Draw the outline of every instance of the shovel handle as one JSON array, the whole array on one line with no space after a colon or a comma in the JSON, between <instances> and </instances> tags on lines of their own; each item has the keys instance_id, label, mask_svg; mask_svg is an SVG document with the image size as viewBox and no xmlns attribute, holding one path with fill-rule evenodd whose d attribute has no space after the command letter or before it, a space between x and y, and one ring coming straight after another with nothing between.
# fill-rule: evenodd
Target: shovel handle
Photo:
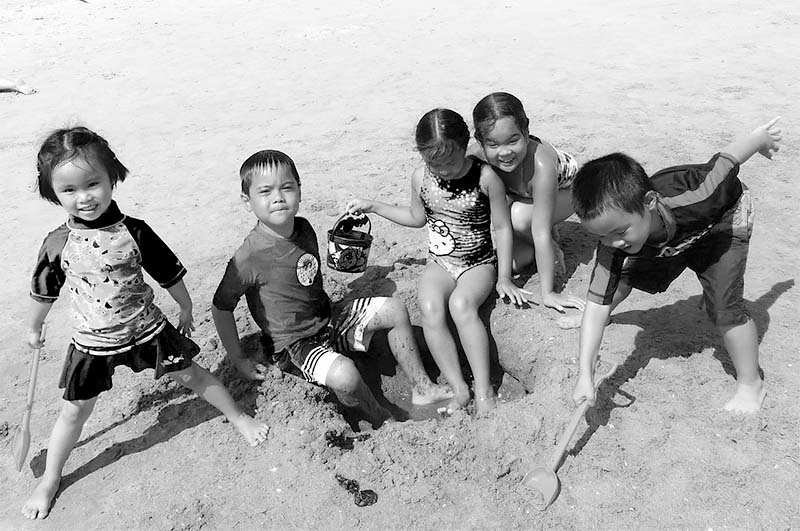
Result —
<instances>
[{"instance_id":1,"label":"shovel handle","mask_svg":"<svg viewBox=\"0 0 800 531\"><path fill-rule=\"evenodd\" d=\"M29 381L29 385L27 395L26 410L23 419L23 423L27 425L27 421L33 404L40 357L41 348L36 348L33 352L33 357ZM40 340L45 340L46 324L43 322L40 333Z\"/></svg>"},{"instance_id":2,"label":"shovel handle","mask_svg":"<svg viewBox=\"0 0 800 531\"><path fill-rule=\"evenodd\" d=\"M588 401L584 400L573 413L568 425L561 437L555 449L551 459L550 468L555 472L566 450L566 449L576 430L578 425L585 414L589 406ZM596 391L602 382L614 373L618 367L618 363L613 363L609 369L604 373L596 376L594 385Z\"/></svg>"}]
</instances>

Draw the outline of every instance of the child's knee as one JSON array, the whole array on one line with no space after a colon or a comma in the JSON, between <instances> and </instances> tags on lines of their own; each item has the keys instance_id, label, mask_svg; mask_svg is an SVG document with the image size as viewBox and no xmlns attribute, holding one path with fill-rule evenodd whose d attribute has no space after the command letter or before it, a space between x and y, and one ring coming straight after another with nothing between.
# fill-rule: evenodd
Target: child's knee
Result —
<instances>
[{"instance_id":1,"label":"child's knee","mask_svg":"<svg viewBox=\"0 0 800 531\"><path fill-rule=\"evenodd\" d=\"M60 413L61 418L68 423L73 424L83 424L88 419L92 412L97 399L96 397L92 399L86 400L67 401L63 406Z\"/></svg>"},{"instance_id":2,"label":"child's knee","mask_svg":"<svg viewBox=\"0 0 800 531\"><path fill-rule=\"evenodd\" d=\"M460 296L457 294L453 294L450 298L448 304L451 316L454 322L456 323L473 319L477 316L477 307L472 300L466 297Z\"/></svg>"},{"instance_id":3,"label":"child's knee","mask_svg":"<svg viewBox=\"0 0 800 531\"><path fill-rule=\"evenodd\" d=\"M430 298L425 298L420 295L419 303L420 311L423 322L426 325L432 325L444 323L447 317L445 306L441 301Z\"/></svg>"},{"instance_id":4,"label":"child's knee","mask_svg":"<svg viewBox=\"0 0 800 531\"><path fill-rule=\"evenodd\" d=\"M393 326L408 324L410 324L410 318L406 307L402 300L392 297L388 297L383 306L381 312L386 318L387 324Z\"/></svg>"},{"instance_id":5,"label":"child's knee","mask_svg":"<svg viewBox=\"0 0 800 531\"><path fill-rule=\"evenodd\" d=\"M363 381L357 368L354 362L348 358L340 355L331 366L325 378L325 385L336 393L352 394L361 386Z\"/></svg>"}]
</instances>

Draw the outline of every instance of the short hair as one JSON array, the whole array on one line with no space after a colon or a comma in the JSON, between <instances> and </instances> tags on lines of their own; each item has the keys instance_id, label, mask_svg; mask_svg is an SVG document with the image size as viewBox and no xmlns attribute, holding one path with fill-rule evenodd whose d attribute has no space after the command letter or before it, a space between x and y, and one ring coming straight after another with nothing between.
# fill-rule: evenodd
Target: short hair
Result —
<instances>
[{"instance_id":1,"label":"short hair","mask_svg":"<svg viewBox=\"0 0 800 531\"><path fill-rule=\"evenodd\" d=\"M300 178L294 162L290 157L281 151L273 150L263 150L255 153L246 159L242 165L239 172L241 181L241 190L244 195L249 195L253 175L280 166L285 166L289 168L298 186L300 186Z\"/></svg>"},{"instance_id":2,"label":"short hair","mask_svg":"<svg viewBox=\"0 0 800 531\"><path fill-rule=\"evenodd\" d=\"M453 110L442 108L436 108L424 114L416 126L415 138L417 149L425 160L433 160L447 157L458 149L466 151L470 136L469 129L462 116Z\"/></svg>"},{"instance_id":3,"label":"short hair","mask_svg":"<svg viewBox=\"0 0 800 531\"><path fill-rule=\"evenodd\" d=\"M53 171L62 163L81 157L89 164L95 161L101 165L107 173L110 179L112 188L125 179L128 174L128 169L119 161L106 140L98 134L83 126L57 129L50 133L42 143L37 156L37 178L36 187L41 198L60 206L60 202L53 188L52 181Z\"/></svg>"},{"instance_id":4,"label":"short hair","mask_svg":"<svg viewBox=\"0 0 800 531\"><path fill-rule=\"evenodd\" d=\"M519 99L509 93L503 92L494 92L481 99L476 105L473 110L473 125L475 129L474 135L476 140L483 145L485 135L494 127L497 120L507 117L512 117L518 128L523 132L529 132L529 119L526 114L523 105Z\"/></svg>"},{"instance_id":5,"label":"short hair","mask_svg":"<svg viewBox=\"0 0 800 531\"><path fill-rule=\"evenodd\" d=\"M577 172L572 185L572 204L579 219L592 219L604 213L608 207L617 208L625 212L641 214L644 212L647 192L653 189L651 182L642 166L634 159L626 154L617 152L589 161Z\"/></svg>"}]
</instances>

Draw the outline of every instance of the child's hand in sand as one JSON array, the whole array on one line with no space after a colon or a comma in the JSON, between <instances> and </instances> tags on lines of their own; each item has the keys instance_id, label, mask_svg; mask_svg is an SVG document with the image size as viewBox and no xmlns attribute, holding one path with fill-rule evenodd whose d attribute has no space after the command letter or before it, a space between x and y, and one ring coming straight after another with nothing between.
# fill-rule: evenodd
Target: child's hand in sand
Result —
<instances>
[{"instance_id":1,"label":"child's hand in sand","mask_svg":"<svg viewBox=\"0 0 800 531\"><path fill-rule=\"evenodd\" d=\"M241 358L232 361L234 366L241 377L250 380L265 380L267 373L267 367L264 365L247 358Z\"/></svg>"},{"instance_id":2,"label":"child's hand in sand","mask_svg":"<svg viewBox=\"0 0 800 531\"><path fill-rule=\"evenodd\" d=\"M572 295L561 293L551 292L543 296L542 300L542 304L546 307L554 309L560 313L564 313L566 308L575 308L581 311L583 311L585 307L585 301L578 297Z\"/></svg>"},{"instance_id":3,"label":"child's hand in sand","mask_svg":"<svg viewBox=\"0 0 800 531\"><path fill-rule=\"evenodd\" d=\"M595 388L592 379L593 378L591 374L579 374L577 383L573 393L573 400L577 406L585 400L588 401L589 406L593 406L595 402Z\"/></svg>"},{"instance_id":4,"label":"child's hand in sand","mask_svg":"<svg viewBox=\"0 0 800 531\"><path fill-rule=\"evenodd\" d=\"M509 278L498 278L496 285L496 292L501 299L507 300L517 306L521 306L528 302L534 302L532 294L525 290L518 288Z\"/></svg>"},{"instance_id":5,"label":"child's hand in sand","mask_svg":"<svg viewBox=\"0 0 800 531\"><path fill-rule=\"evenodd\" d=\"M761 146L758 150L758 153L767 158L772 160L773 154L779 150L779 143L782 139L781 134L781 129L777 127L777 123L780 119L780 117L775 117L767 123L757 128L752 133L757 136L761 142Z\"/></svg>"}]
</instances>

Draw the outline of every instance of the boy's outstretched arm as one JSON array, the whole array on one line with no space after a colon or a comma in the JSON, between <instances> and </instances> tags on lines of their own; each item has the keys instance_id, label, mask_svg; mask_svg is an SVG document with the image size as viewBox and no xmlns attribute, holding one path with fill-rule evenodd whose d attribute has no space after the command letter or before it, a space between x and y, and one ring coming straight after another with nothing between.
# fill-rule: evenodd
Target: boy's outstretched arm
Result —
<instances>
[{"instance_id":1,"label":"boy's outstretched arm","mask_svg":"<svg viewBox=\"0 0 800 531\"><path fill-rule=\"evenodd\" d=\"M781 129L776 126L781 117L776 117L767 123L755 129L752 133L738 138L723 148L721 151L731 155L741 164L745 162L756 153L759 153L766 158L771 159L774 153L779 150L779 143L782 139L781 134Z\"/></svg>"},{"instance_id":2,"label":"boy's outstretched arm","mask_svg":"<svg viewBox=\"0 0 800 531\"><path fill-rule=\"evenodd\" d=\"M579 352L579 370L578 379L573 394L573 400L577 405L584 400L588 401L589 405L594 405L595 401L594 376L594 370L604 330L610 316L612 307L608 305L602 305L588 300L584 310L580 331Z\"/></svg>"},{"instance_id":3,"label":"boy's outstretched arm","mask_svg":"<svg viewBox=\"0 0 800 531\"><path fill-rule=\"evenodd\" d=\"M253 380L264 380L266 377L266 367L262 364L257 364L245 357L241 348L240 340L233 312L222 310L212 305L212 317L220 340L231 362L237 369L240 374L246 378Z\"/></svg>"},{"instance_id":4,"label":"boy's outstretched arm","mask_svg":"<svg viewBox=\"0 0 800 531\"><path fill-rule=\"evenodd\" d=\"M195 329L193 322L193 318L192 311L193 307L191 298L182 278L166 290L179 306L180 310L177 330L181 333L189 337Z\"/></svg>"},{"instance_id":5,"label":"boy's outstretched arm","mask_svg":"<svg viewBox=\"0 0 800 531\"><path fill-rule=\"evenodd\" d=\"M26 337L26 341L29 347L34 349L41 348L44 344L44 338L41 337L41 330L45 319L52 307L53 303L48 303L42 302L32 299L31 304L28 331Z\"/></svg>"}]
</instances>

